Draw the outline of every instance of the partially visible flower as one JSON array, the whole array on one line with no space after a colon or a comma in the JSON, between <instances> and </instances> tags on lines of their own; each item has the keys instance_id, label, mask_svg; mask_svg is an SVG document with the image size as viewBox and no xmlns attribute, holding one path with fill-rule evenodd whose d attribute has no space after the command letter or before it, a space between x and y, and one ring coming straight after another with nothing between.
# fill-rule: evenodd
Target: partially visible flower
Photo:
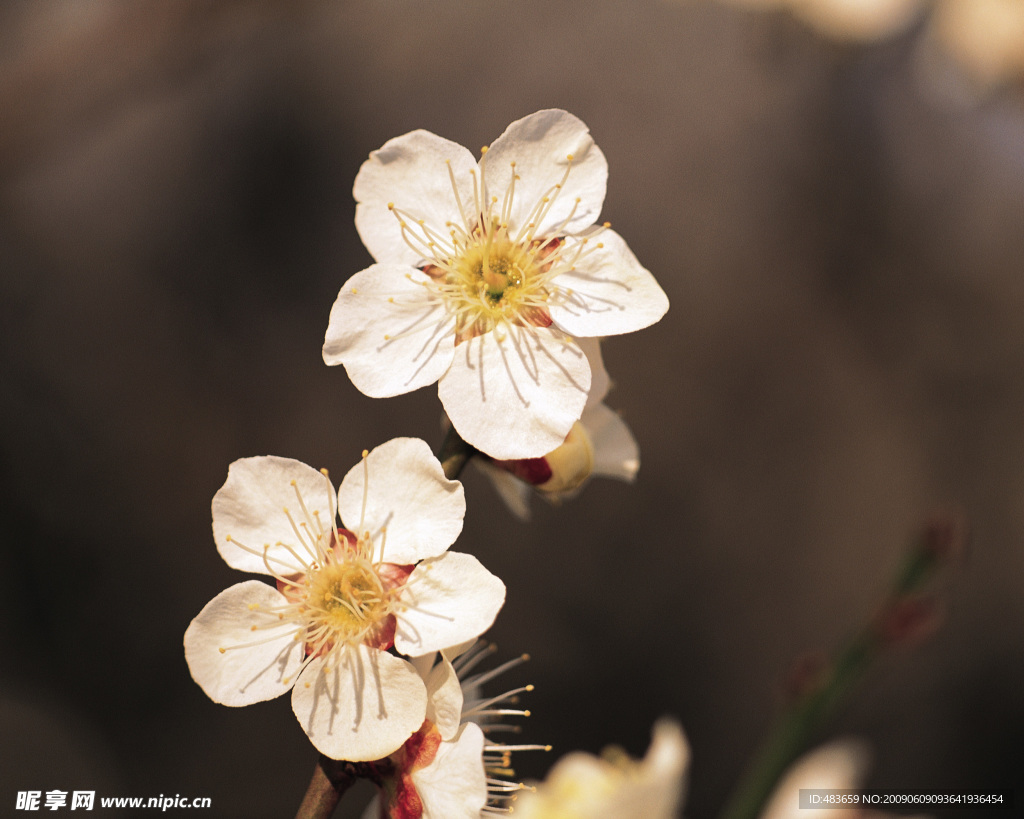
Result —
<instances>
[{"instance_id":1,"label":"partially visible flower","mask_svg":"<svg viewBox=\"0 0 1024 819\"><path fill-rule=\"evenodd\" d=\"M846 805L831 807L800 807L800 790L853 790L863 786L870 760L870 754L866 743L855 739L840 739L828 743L806 754L794 762L782 776L761 814L759 819L870 819L882 819L895 815L873 810L866 810ZM924 819L920 816L906 816L901 819Z\"/></svg>"},{"instance_id":2,"label":"partially visible flower","mask_svg":"<svg viewBox=\"0 0 1024 819\"><path fill-rule=\"evenodd\" d=\"M399 748L423 723L428 707L428 690L413 664L388 651L418 657L474 638L490 626L504 601L505 586L470 555L446 551L461 531L466 504L461 483L448 480L424 441L398 438L376 448L345 476L336 495L327 475L290 458L251 457L232 463L226 482L213 499L213 533L220 554L232 568L273 576L277 588L253 579L231 587L215 597L191 623L184 637L186 659L194 679L214 701L236 707L270 699L292 689L292 708L315 747L331 758L358 761L381 759Z\"/></svg>"},{"instance_id":3,"label":"partially visible flower","mask_svg":"<svg viewBox=\"0 0 1024 819\"><path fill-rule=\"evenodd\" d=\"M608 223L595 227L606 190L607 162L582 121L562 110L544 110L512 123L477 162L466 148L421 129L392 139L365 162L355 180L356 228L377 263L353 276L344 284L332 309L322 354L327 365L343 364L356 387L371 397L394 396L437 382L440 400L459 435L476 448L498 459L540 457L559 446L581 414L592 384L589 365L576 339L634 332L657 322L669 307L665 293Z\"/></svg>"},{"instance_id":4,"label":"partially visible flower","mask_svg":"<svg viewBox=\"0 0 1024 819\"><path fill-rule=\"evenodd\" d=\"M515 730L519 727L495 723L495 717L528 716L530 712L508 707L515 704L519 693L532 690L532 686L525 686L492 698L481 698L480 686L528 658L524 656L487 671L469 677L470 670L494 648L478 640L470 649L452 662L448 658L466 646L443 652L438 658L424 657L415 661L429 692L427 717L420 729L406 743L378 767L387 774L376 778L381 792L367 808L363 819L478 819L482 816L507 814L509 805L523 785L509 780L511 752L521 750L550 750L549 746L504 744L496 742L487 735L496 730Z\"/></svg>"},{"instance_id":5,"label":"partially visible flower","mask_svg":"<svg viewBox=\"0 0 1024 819\"><path fill-rule=\"evenodd\" d=\"M761 814L761 819L824 819L828 817L855 819L856 813L847 807L840 808L800 808L799 793L800 789L852 789L860 786L867 772L869 756L866 744L853 740L837 740L820 747L797 760L783 775Z\"/></svg>"},{"instance_id":6,"label":"partially visible flower","mask_svg":"<svg viewBox=\"0 0 1024 819\"><path fill-rule=\"evenodd\" d=\"M683 796L684 779L689 763L689 749L679 725L665 720L655 724L652 743L644 759L637 763L619 749L607 749L600 758L579 751L562 758L551 770L546 780L533 791L522 792L515 805L514 814L521 819L648 819L674 819Z\"/></svg>"},{"instance_id":7,"label":"partially visible flower","mask_svg":"<svg viewBox=\"0 0 1024 819\"><path fill-rule=\"evenodd\" d=\"M786 8L796 17L827 36L842 40L864 41L877 40L907 29L924 6L924 0L726 0L731 4L764 10Z\"/></svg>"},{"instance_id":8,"label":"partially visible flower","mask_svg":"<svg viewBox=\"0 0 1024 819\"><path fill-rule=\"evenodd\" d=\"M609 477L632 482L639 468L639 451L634 437L620 416L602 402L610 389L610 381L601 357L599 339L585 339L579 344L588 357L593 375L591 391L580 419L571 429L564 442L557 448L543 457L505 461L482 458L475 461L487 475L506 504L517 516L527 520L530 516L529 498L536 493L555 504L574 497L592 476Z\"/></svg>"},{"instance_id":9,"label":"partially visible flower","mask_svg":"<svg viewBox=\"0 0 1024 819\"><path fill-rule=\"evenodd\" d=\"M927 32L930 40L942 54L952 57L974 85L981 90L987 90L1007 82L1024 80L1024 2L1018 0L941 0L934 11Z\"/></svg>"}]
</instances>

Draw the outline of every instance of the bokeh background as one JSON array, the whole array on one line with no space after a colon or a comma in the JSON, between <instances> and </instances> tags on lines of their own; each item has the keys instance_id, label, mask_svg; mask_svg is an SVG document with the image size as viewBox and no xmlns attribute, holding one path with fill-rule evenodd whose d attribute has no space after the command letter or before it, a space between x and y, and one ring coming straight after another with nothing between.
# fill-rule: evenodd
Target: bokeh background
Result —
<instances>
[{"instance_id":1,"label":"bokeh background","mask_svg":"<svg viewBox=\"0 0 1024 819\"><path fill-rule=\"evenodd\" d=\"M643 460L635 485L597 481L559 510L540 503L530 524L513 518L479 474L467 472L468 519L458 548L475 553L510 589L492 634L501 660L528 651L534 659L503 682L536 685L524 739L554 744L554 753L518 759L523 776L541 776L559 753L616 743L640 755L659 715L679 718L694 748L687 816L713 816L773 719L797 658L837 647L877 606L913 533L936 508L963 508L973 537L947 588L944 627L930 640L886 656L822 736L860 735L875 749L868 786L880 788L1020 788L1024 766L1024 97L1013 83L977 92L927 42L927 21L867 45L830 40L791 16L705 2L527 0L363 0L357 3L51 1L0 8L0 538L0 815L12 815L16 790L87 789L102 795L211 796L216 817L292 816L317 758L284 699L236 710L212 704L190 679L180 642L191 617L239 576L220 561L210 535L210 501L236 457L285 454L343 475L365 449L402 434L441 441L436 389L379 402L363 396L319 357L329 309L344 279L371 263L353 227L352 179L370 150L417 127L476 148L492 141L510 121L544 107L563 107L585 120L611 165L605 214L667 291L673 307L657 327L603 345L616 388L607 400L633 426ZM338 814L355 817L369 791L359 791Z\"/></svg>"}]
</instances>

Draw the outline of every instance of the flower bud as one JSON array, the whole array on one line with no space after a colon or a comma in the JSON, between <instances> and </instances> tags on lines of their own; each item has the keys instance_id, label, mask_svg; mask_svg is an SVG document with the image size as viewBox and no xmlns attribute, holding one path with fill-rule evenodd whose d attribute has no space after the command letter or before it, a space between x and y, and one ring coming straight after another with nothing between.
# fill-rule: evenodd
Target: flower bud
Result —
<instances>
[{"instance_id":1,"label":"flower bud","mask_svg":"<svg viewBox=\"0 0 1024 819\"><path fill-rule=\"evenodd\" d=\"M560 493L576 489L591 475L594 465L593 446L589 435L582 424L577 420L570 430L563 443L544 457L502 461L493 461L495 465L509 472L540 491L548 493Z\"/></svg>"}]
</instances>

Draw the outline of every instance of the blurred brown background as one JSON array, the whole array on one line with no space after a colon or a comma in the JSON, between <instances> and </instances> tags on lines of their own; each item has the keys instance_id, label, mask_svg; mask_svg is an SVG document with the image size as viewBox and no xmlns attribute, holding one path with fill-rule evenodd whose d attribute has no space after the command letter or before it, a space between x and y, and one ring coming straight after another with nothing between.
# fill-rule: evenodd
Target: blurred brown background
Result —
<instances>
[{"instance_id":1,"label":"blurred brown background","mask_svg":"<svg viewBox=\"0 0 1024 819\"><path fill-rule=\"evenodd\" d=\"M319 357L330 306L344 279L371 262L353 227L352 179L369 150L420 126L473 148L490 143L510 121L544 107L564 107L585 120L611 165L605 213L670 295L672 310L656 328L605 343L606 364L619 385L607 402L623 412L640 442L643 464L635 486L595 481L578 500L557 510L538 505L532 524L517 522L475 472L466 477L469 511L459 550L475 552L510 588L493 633L503 659L528 650L534 661L504 682L535 684L526 739L554 744L553 755L518 760L523 776L540 776L559 753L616 742L641 754L658 715L680 718L694 748L688 816L712 816L770 723L788 672L802 653L835 648L878 603L911 533L934 508L962 505L974 537L950 591L946 624L934 639L885 659L825 735L863 735L875 749L871 788L1021 787L1024 767L1024 102L1012 88L967 107L942 106L919 80L919 27L876 46L836 46L783 15L758 15L710 3L435 0L364 0L352 3L79 2L7 3L0 12L0 408L2 471L0 646L0 815L12 814L16 790L87 789L102 795L212 796L215 817L292 816L317 757L283 699L239 710L213 705L190 679L180 645L187 623L214 594L242 577L221 563L209 532L209 502L236 457L286 454L342 475L366 448L403 434L440 442L436 389L382 402L364 397ZM359 815L355 798L338 815Z\"/></svg>"}]
</instances>

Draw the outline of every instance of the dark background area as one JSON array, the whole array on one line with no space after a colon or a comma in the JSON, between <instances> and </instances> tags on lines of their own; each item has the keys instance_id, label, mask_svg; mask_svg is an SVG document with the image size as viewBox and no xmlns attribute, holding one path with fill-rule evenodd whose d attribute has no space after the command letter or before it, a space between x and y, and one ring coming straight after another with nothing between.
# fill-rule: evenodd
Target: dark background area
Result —
<instances>
[{"instance_id":1,"label":"dark background area","mask_svg":"<svg viewBox=\"0 0 1024 819\"><path fill-rule=\"evenodd\" d=\"M870 788L1019 788L1024 761L1024 102L1012 87L967 106L942 105L920 80L920 28L875 45L837 46L783 15L758 15L711 3L367 0L358 3L96 2L10 3L0 10L0 447L0 782L0 815L9 815L17 790L96 790L98 794L212 796L216 817L292 816L317 758L284 698L238 710L214 705L190 679L180 643L189 621L212 596L243 577L221 562L210 535L210 501L236 457L284 454L342 475L366 449L398 435L441 441L436 388L381 402L365 397L319 356L330 307L343 281L371 262L353 227L352 179L369 152L400 133L423 127L477 150L519 116L561 106L585 120L610 163L606 217L665 288L673 306L658 326L603 345L615 388L608 399L635 430L643 461L636 485L597 481L559 510L538 504L531 524L513 519L478 473L466 473L468 513L457 549L474 553L509 586L508 601L491 633L502 660L528 651L534 659L503 682L536 684L525 740L554 744L554 754L517 760L521 775L539 777L560 753L615 743L642 754L657 716L677 716L694 746L688 816L713 816L776 713L787 676L800 655L837 648L879 602L911 535L935 508L965 509L973 537L949 588L944 626L929 642L886 656L822 737L861 735L874 749ZM359 815L354 797L338 815Z\"/></svg>"}]
</instances>

